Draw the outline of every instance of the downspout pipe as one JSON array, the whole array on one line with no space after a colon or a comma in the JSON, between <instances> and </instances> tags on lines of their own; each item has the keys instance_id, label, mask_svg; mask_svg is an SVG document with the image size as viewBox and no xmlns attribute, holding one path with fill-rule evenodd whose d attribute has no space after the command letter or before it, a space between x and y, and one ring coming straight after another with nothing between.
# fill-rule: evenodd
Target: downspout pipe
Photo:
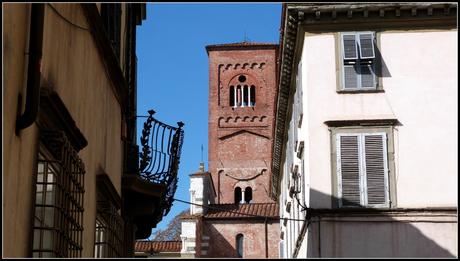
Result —
<instances>
[{"instance_id":1,"label":"downspout pipe","mask_svg":"<svg viewBox=\"0 0 460 261\"><path fill-rule=\"evenodd\" d=\"M41 62L42 56L43 39L44 19L44 4L39 4L33 3L31 6L31 13L30 24L29 39L28 62L25 108L24 113L20 114L22 104L21 103L22 98L20 94L18 104L19 108L16 123L16 134L19 135L20 130L27 128L34 123L38 115L40 91Z\"/></svg>"}]
</instances>

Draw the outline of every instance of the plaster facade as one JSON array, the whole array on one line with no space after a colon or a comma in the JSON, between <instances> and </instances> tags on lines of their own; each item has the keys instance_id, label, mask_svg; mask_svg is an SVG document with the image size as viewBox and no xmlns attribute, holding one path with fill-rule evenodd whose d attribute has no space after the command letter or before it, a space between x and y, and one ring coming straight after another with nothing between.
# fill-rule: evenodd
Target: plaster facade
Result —
<instances>
[{"instance_id":1,"label":"plaster facade","mask_svg":"<svg viewBox=\"0 0 460 261\"><path fill-rule=\"evenodd\" d=\"M81 257L94 257L97 197L96 176L103 174L107 176L117 198L121 197L123 171L125 166L124 142L128 139L128 124L124 114L127 108L120 98L116 85L124 83L114 81L107 69L108 54L102 55L95 37L88 13L94 10L99 16L96 5L70 4L43 4L43 28L41 56L37 88L50 90L61 100L69 115L65 124L75 127L87 141L87 145L77 154L84 164L85 175L84 182L84 196L82 202L83 213L81 223L83 228ZM3 241L4 257L32 257L33 241L35 199L37 176L37 163L41 129L44 125L43 108L39 107L39 115L30 126L15 133L17 118L24 111L27 88L27 71L28 65L32 4L11 3L3 5L3 86L4 92L2 105L4 118L3 139L4 162L3 167L3 214L4 228L2 233L7 240ZM133 74L126 65L129 54L128 47L133 39L123 35L121 39L120 58L117 65L122 78ZM125 32L135 31L136 24L128 23L128 4L121 4L120 8L122 16L120 28ZM69 24L62 17L70 19L74 25ZM18 96L23 97L20 103Z\"/></svg>"},{"instance_id":2,"label":"plaster facade","mask_svg":"<svg viewBox=\"0 0 460 261\"><path fill-rule=\"evenodd\" d=\"M316 6L320 11L309 15L321 15L316 23L307 19L299 24L298 36L290 40L287 32L284 41L297 44L293 55L292 77L282 72L279 77L291 77L290 82L284 85L290 89L284 128L287 136L278 138L283 141L279 181L280 217L300 218L306 220L298 224L289 221L281 224L280 244L282 249L280 256L287 257L458 257L457 214L458 149L457 145L458 121L458 85L457 30L453 24L455 13L452 9L444 9L443 20L435 22L420 9L429 13L440 7L432 3L411 8L411 16L421 15L410 22L401 22L409 16L404 16L401 9L394 10L391 4L383 4L385 11L375 12L375 19L382 19L378 27L373 21L370 10L366 15L366 4L355 6L337 4L334 10L329 6ZM388 164L389 196L388 207L339 208L337 203L340 199L336 147L336 133L357 131L372 132L379 128L388 128L384 158ZM341 32L375 31L375 51L380 63L376 73L378 84L377 90L352 92L341 90L342 73ZM292 5L290 10L285 9L286 18L284 28L288 31L293 18L306 17L310 6L297 9ZM344 19L347 14L351 22L336 26L329 23L330 16ZM393 12L402 18L399 22L391 16ZM385 24L386 15L395 24ZM361 15L368 17L367 22L363 22ZM455 4L448 8L456 9ZM311 22L308 27L305 21Z\"/></svg>"}]
</instances>

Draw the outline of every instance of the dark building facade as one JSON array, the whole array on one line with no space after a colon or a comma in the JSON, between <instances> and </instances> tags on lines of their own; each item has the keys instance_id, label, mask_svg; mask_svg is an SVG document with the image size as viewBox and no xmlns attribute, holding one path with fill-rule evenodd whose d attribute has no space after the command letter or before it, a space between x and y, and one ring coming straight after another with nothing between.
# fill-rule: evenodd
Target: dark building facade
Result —
<instances>
[{"instance_id":1,"label":"dark building facade","mask_svg":"<svg viewBox=\"0 0 460 261\"><path fill-rule=\"evenodd\" d=\"M134 239L149 237L151 230L168 210L168 195L174 193L178 161L174 161L166 173L170 179L151 179L139 168L136 129L136 85L136 28L146 17L146 4L11 4L3 4L3 114L4 118L3 139L3 239L3 257L133 257Z\"/></svg>"}]
</instances>

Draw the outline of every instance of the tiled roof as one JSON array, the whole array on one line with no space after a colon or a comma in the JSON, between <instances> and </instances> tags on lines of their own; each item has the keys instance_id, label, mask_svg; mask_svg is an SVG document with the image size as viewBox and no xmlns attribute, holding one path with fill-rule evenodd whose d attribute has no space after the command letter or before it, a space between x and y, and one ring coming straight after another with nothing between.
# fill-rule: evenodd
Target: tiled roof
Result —
<instances>
[{"instance_id":1,"label":"tiled roof","mask_svg":"<svg viewBox=\"0 0 460 261\"><path fill-rule=\"evenodd\" d=\"M258 216L261 217L279 218L279 208L277 203L251 203L249 204L213 204L209 205L208 211L205 217L206 219L221 218L241 218L245 217L249 218Z\"/></svg>"},{"instance_id":2,"label":"tiled roof","mask_svg":"<svg viewBox=\"0 0 460 261\"><path fill-rule=\"evenodd\" d=\"M182 247L181 243L183 242L179 241L136 241L135 244L135 252L148 252L153 251L158 253L159 252L180 252Z\"/></svg>"}]
</instances>

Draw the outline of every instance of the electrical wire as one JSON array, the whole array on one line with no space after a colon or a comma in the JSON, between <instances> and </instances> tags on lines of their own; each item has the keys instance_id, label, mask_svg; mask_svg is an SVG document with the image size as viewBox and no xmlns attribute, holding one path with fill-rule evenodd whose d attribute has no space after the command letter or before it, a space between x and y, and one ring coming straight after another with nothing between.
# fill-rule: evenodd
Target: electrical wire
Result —
<instances>
[{"instance_id":1,"label":"electrical wire","mask_svg":"<svg viewBox=\"0 0 460 261\"><path fill-rule=\"evenodd\" d=\"M211 209L224 211L236 214L238 214L255 217L271 219L275 219L273 217L269 216L265 216L252 214L240 212L238 211L234 211L226 209L208 205L209 206L205 206L201 204L198 204L182 200L174 198L172 199L174 200L183 203L191 205L193 205L210 208ZM279 220L298 221L300 221L304 222L309 220L303 219L299 219L285 218L281 218L280 216Z\"/></svg>"},{"instance_id":2,"label":"electrical wire","mask_svg":"<svg viewBox=\"0 0 460 261\"><path fill-rule=\"evenodd\" d=\"M54 6L49 3L46 5L50 6L53 11L64 20L71 25L82 30L90 31L90 29L88 28L83 27L79 25L75 24L62 15L60 12L56 10Z\"/></svg>"}]
</instances>

